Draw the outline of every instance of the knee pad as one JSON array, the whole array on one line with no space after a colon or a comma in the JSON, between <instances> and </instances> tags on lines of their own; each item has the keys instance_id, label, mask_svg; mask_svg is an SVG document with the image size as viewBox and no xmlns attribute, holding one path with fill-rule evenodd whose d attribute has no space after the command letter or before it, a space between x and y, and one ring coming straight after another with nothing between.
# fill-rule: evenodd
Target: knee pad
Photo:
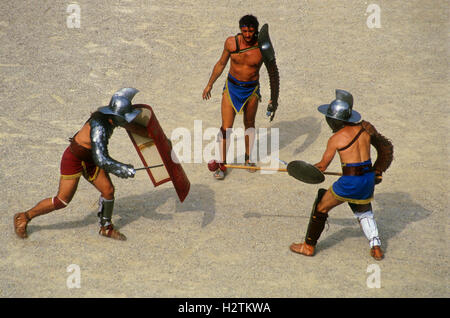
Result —
<instances>
[{"instance_id":1,"label":"knee pad","mask_svg":"<svg viewBox=\"0 0 450 318\"><path fill-rule=\"evenodd\" d=\"M371 211L372 209L371 203L363 204L355 204L350 202L348 203L352 211L356 214L356 213L360 213L368 211Z\"/></svg>"},{"instance_id":2,"label":"knee pad","mask_svg":"<svg viewBox=\"0 0 450 318\"><path fill-rule=\"evenodd\" d=\"M57 210L64 208L69 204L60 199L56 196L52 198L52 202L56 211Z\"/></svg>"}]
</instances>

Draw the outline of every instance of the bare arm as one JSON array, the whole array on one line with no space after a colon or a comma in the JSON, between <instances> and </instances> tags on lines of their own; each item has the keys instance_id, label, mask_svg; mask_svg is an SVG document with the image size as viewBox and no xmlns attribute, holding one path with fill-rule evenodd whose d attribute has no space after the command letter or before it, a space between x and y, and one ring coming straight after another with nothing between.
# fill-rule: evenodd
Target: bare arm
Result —
<instances>
[{"instance_id":1,"label":"bare arm","mask_svg":"<svg viewBox=\"0 0 450 318\"><path fill-rule=\"evenodd\" d=\"M221 56L219 60L215 65L207 85L206 86L204 90L202 95L203 99L209 99L211 96L211 92L213 85L218 78L222 73L227 64L230 57L230 52L227 47L227 42L225 42L224 49Z\"/></svg>"},{"instance_id":2,"label":"bare arm","mask_svg":"<svg viewBox=\"0 0 450 318\"><path fill-rule=\"evenodd\" d=\"M335 140L335 139L333 135L328 141L326 150L325 151L320 162L316 163L314 166L318 168L320 171L324 172L327 168L333 159L336 153L337 149L336 141Z\"/></svg>"}]
</instances>

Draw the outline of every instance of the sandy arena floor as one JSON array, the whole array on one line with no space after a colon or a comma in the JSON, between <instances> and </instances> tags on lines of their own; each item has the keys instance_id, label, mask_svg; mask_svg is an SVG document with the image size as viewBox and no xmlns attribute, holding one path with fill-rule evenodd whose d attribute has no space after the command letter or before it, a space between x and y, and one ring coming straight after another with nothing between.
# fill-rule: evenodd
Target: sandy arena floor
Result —
<instances>
[{"instance_id":1,"label":"sandy arena floor","mask_svg":"<svg viewBox=\"0 0 450 318\"><path fill-rule=\"evenodd\" d=\"M80 28L67 28L68 1L57 0L29 1L3 1L0 7L0 152L0 180L2 204L0 211L0 297L279 297L283 298L340 297L449 297L449 140L448 136L449 118L449 2L444 0L373 1L380 9L381 28L368 28L366 10L372 1L254 1L251 8L246 1L201 0L196 2L175 0L78 1L81 18ZM99 237L96 213L97 191L83 179L75 197L67 208L31 221L28 240L19 240L13 232L13 213L29 209L40 200L57 194L60 159L69 139L97 107L107 105L112 94L122 86L140 89L133 102L151 105L167 135L182 126L193 133L195 120L201 120L203 129L220 126L220 99L227 68L213 88L211 101L203 101L201 95L228 36L238 33L238 19L249 12L257 16L261 25L268 22L281 76L280 106L274 121L270 124L264 113L270 94L266 68L261 69L261 91L263 98L256 120L257 128L279 128L280 159L319 162L331 132L316 106L333 101L336 87L350 91L355 98L354 108L395 143L395 160L375 192L374 210L386 258L379 263L370 258L368 243L346 204L331 211L328 230L321 235L315 257L309 258L290 252L289 245L304 238L312 203L319 187L328 188L337 178L330 176L320 186L301 183L284 173L264 174L233 170L223 183L213 179L204 162L183 164L192 186L186 202L180 203L170 183L155 188L143 172L130 181L112 177L116 190L115 224L129 239L123 243ZM110 155L137 168L142 165L124 129L119 129L110 140ZM81 275L80 288L68 288L70 264L78 264ZM377 272L381 288L371 288L370 280ZM337 156L328 170L340 170ZM236 117L235 128L243 127L242 117Z\"/></svg>"}]
</instances>

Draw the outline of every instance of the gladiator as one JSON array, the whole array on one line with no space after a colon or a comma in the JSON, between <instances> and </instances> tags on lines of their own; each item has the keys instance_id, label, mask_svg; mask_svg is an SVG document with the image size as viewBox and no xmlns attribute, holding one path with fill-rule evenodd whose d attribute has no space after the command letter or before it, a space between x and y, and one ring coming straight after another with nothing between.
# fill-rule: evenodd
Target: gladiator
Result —
<instances>
[{"instance_id":1,"label":"gladiator","mask_svg":"<svg viewBox=\"0 0 450 318\"><path fill-rule=\"evenodd\" d=\"M60 165L60 173L59 188L57 194L53 197L43 199L32 208L26 211L14 214L14 228L17 236L24 239L28 237L27 230L28 223L34 218L68 206L75 194L81 175L100 192L98 215L100 228L99 234L106 237L119 240L126 240L126 236L114 228L112 221L115 189L109 174L122 178L134 178L136 171L132 165L122 163L110 157L108 150L108 142L115 128L120 127L144 137L149 137L145 127L133 122L136 116L142 111L133 107L131 101L139 90L132 88L123 88L113 95L108 106L99 107L89 118L82 127L73 137L69 139L70 143L63 153Z\"/></svg>"},{"instance_id":2,"label":"gladiator","mask_svg":"<svg viewBox=\"0 0 450 318\"><path fill-rule=\"evenodd\" d=\"M375 185L382 181L382 175L389 167L393 159L393 145L389 140L378 132L372 124L361 119L361 115L353 109L353 97L349 92L342 90L336 90L336 98L332 103L318 106L318 111L325 115L325 119L332 130L333 134L328 141L326 149L320 162L316 163L315 167L324 172L332 161L337 151L340 158L342 169L342 176L327 190L322 188L318 190L312 209L304 243L293 243L290 247L291 251L308 256L313 256L315 252L315 247L327 220L329 211L342 203L347 202L369 242L371 256L376 260L381 260L384 256L371 202L374 197ZM371 145L375 147L377 154L377 158L373 166L371 159Z\"/></svg>"},{"instance_id":3,"label":"gladiator","mask_svg":"<svg viewBox=\"0 0 450 318\"><path fill-rule=\"evenodd\" d=\"M221 155L219 168L212 174L217 180L224 180L226 173L226 155L228 147L227 138L233 126L236 114L243 114L243 119L245 131L245 166L255 166L250 157L254 139L255 121L259 101L261 100L259 77L259 72L263 62L268 70L271 94L266 113L272 122L278 107L279 83L279 76L273 46L270 40L267 23L258 32L259 22L253 15L246 15L241 18L239 22L240 33L226 39L221 57L214 67L209 80L203 91L202 98L206 100L210 99L213 86L215 82L220 76L230 59L230 68L223 88L221 106L222 123L217 138ZM255 170L250 169L247 171L254 172Z\"/></svg>"}]
</instances>

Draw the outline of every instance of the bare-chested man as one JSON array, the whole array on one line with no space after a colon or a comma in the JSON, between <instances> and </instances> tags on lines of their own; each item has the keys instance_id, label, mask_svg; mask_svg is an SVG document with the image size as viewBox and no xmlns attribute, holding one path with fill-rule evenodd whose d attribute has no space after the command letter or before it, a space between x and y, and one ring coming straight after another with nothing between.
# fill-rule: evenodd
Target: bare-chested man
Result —
<instances>
[{"instance_id":1,"label":"bare-chested man","mask_svg":"<svg viewBox=\"0 0 450 318\"><path fill-rule=\"evenodd\" d=\"M381 182L382 174L389 166L393 157L393 146L387 139L377 132L375 128L366 121L360 121L361 115L352 109L353 103L353 98L351 94L342 90L336 90L336 99L330 104L320 106L318 110L325 115L326 119L334 134L330 138L322 158L315 166L321 171L325 171L338 151L339 153L343 174L328 190L320 189L314 203L304 243L293 243L290 248L294 252L309 256L314 255L316 244L323 230L329 211L344 202L348 202L364 233L369 241L371 256L378 260L383 259L383 253L377 227L372 209L371 201L373 197L375 184ZM370 149L371 144L375 146L378 156L372 168Z\"/></svg>"},{"instance_id":2,"label":"bare-chested man","mask_svg":"<svg viewBox=\"0 0 450 318\"><path fill-rule=\"evenodd\" d=\"M276 66L274 54L268 35L262 40L267 42L263 49L259 48L262 44L258 42L258 28L259 24L257 18L251 15L246 15L240 19L239 24L241 32L235 36L231 36L226 39L223 52L219 60L214 67L208 83L205 88L202 95L203 99L208 100L211 96L211 91L215 82L222 73L228 62L231 58L230 68L223 91L221 106L222 123L218 137L222 163L219 169L214 172L214 178L219 179L224 179L226 171L225 165L227 148L227 129L232 129L236 113L243 114L244 127L246 132L245 141L245 164L254 167L255 163L250 162L250 155L253 144L254 137L255 119L260 99L259 72L262 64L271 65L269 74L271 78L271 90L276 90L276 94L271 94L271 100L268 107L272 120L278 105L278 86L272 87L272 82L278 85L278 70Z\"/></svg>"},{"instance_id":3,"label":"bare-chested man","mask_svg":"<svg viewBox=\"0 0 450 318\"><path fill-rule=\"evenodd\" d=\"M121 163L109 157L107 146L114 129L119 126L145 137L149 137L146 128L132 122L141 111L132 107L131 100L138 91L133 88L124 88L114 94L108 106L100 107L87 121L71 140L62 157L60 168L61 173L58 192L55 197L43 199L30 210L14 215L14 226L16 234L21 238L27 238L27 224L35 217L46 214L59 209L65 208L71 201L76 191L81 175L90 182L100 192L99 211L100 235L119 240L126 240L125 236L113 227L112 216L114 204L114 187L110 178L109 172L121 178L134 177L135 173L133 166Z\"/></svg>"}]
</instances>

